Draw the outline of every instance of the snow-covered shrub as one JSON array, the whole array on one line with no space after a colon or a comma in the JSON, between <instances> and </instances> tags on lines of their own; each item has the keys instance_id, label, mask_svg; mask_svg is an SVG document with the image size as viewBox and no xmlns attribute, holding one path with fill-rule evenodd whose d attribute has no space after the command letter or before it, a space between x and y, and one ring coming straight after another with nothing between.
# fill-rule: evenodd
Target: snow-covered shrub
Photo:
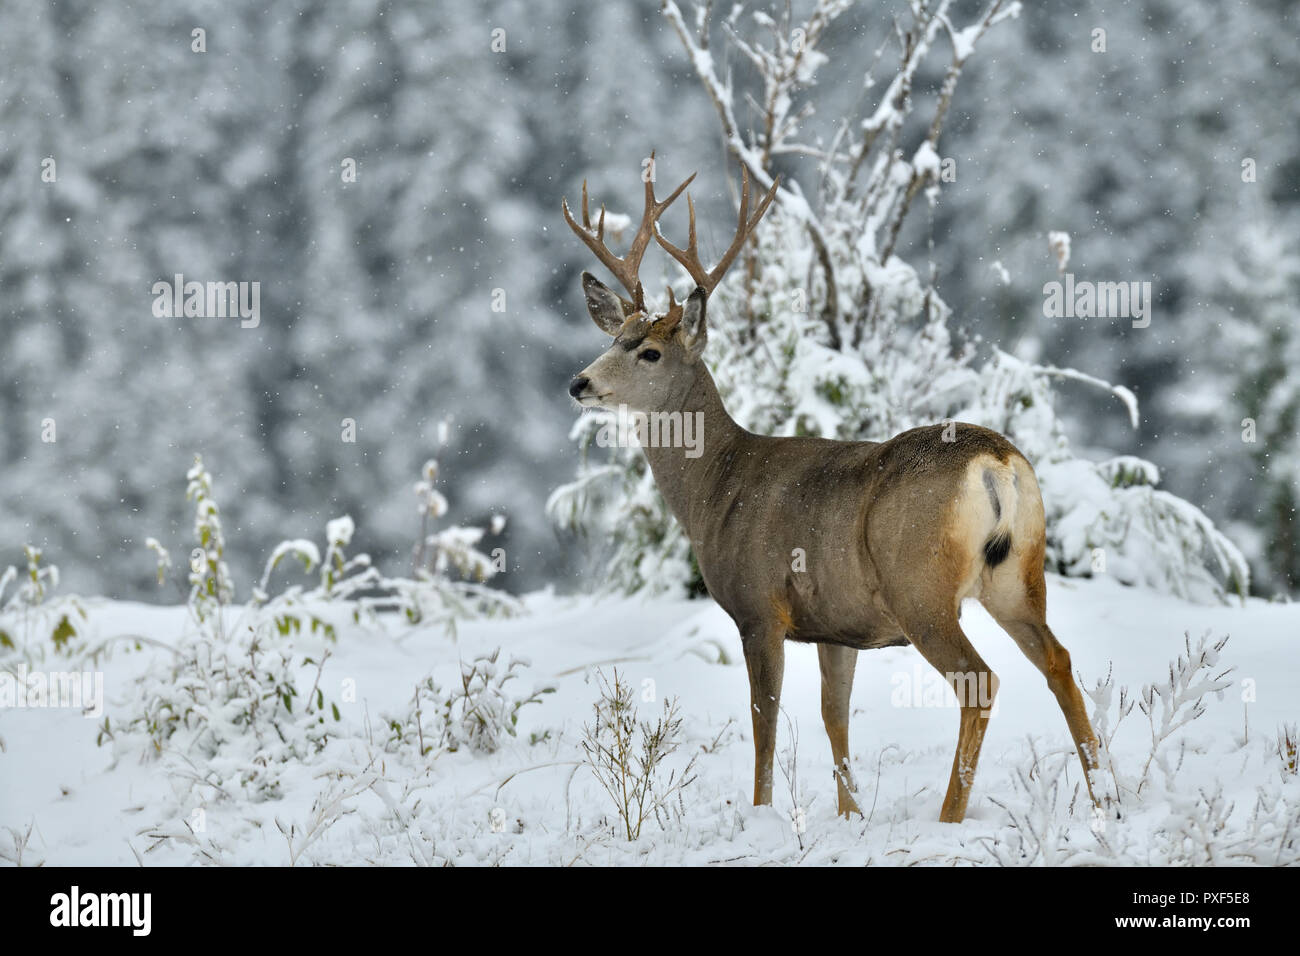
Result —
<instances>
[{"instance_id":1,"label":"snow-covered shrub","mask_svg":"<svg viewBox=\"0 0 1300 956\"><path fill-rule=\"evenodd\" d=\"M301 626L292 619L297 615L317 616L323 628L343 608L354 623L366 619L374 625L380 612L400 612L410 624L437 623L454 635L457 619L487 616L509 616L520 612L520 603L507 593L483 583L502 569L495 559L475 548L486 532L481 528L454 526L430 533L428 519L443 514L446 499L430 487L437 465L431 461L424 466L426 480L415 485L421 519L420 543L416 545L417 560L413 579L383 576L364 553L348 558L346 552L356 530L350 515L327 522L324 559L313 542L301 539L281 542L268 560L260 584L254 588L253 603L275 612L287 627ZM286 557L297 558L307 573L319 573L318 587L308 590L292 585L271 601L266 594L272 575ZM500 533L505 523L499 517L493 521L492 533ZM443 510L433 511L428 503L432 500L444 502Z\"/></svg>"},{"instance_id":2,"label":"snow-covered shrub","mask_svg":"<svg viewBox=\"0 0 1300 956\"><path fill-rule=\"evenodd\" d=\"M204 620L220 607L230 603L234 596L234 589L225 560L225 538L220 516L220 509L212 494L212 477L203 464L201 456L196 455L194 463L187 475L186 499L195 503L194 532L197 544L191 553L189 581L191 588L189 603L200 621Z\"/></svg>"},{"instance_id":3,"label":"snow-covered shrub","mask_svg":"<svg viewBox=\"0 0 1300 956\"><path fill-rule=\"evenodd\" d=\"M1120 686L1117 699L1111 674L1086 691L1093 703L1093 721L1101 750L1099 758L1101 767L1110 777L1111 795L1119 805L1138 799L1150 779L1153 765L1163 770L1170 781L1173 773L1163 749L1174 733L1206 712L1206 696L1214 693L1220 700L1231 685L1229 668L1215 673L1227 636L1211 644L1208 633L1200 638L1194 649L1190 643L1190 635L1185 635L1185 653L1170 663L1167 679L1144 685L1136 697ZM1121 723L1136 707L1148 718L1151 739L1147 757L1138 776L1121 772L1112 755L1112 743Z\"/></svg>"},{"instance_id":4,"label":"snow-covered shrub","mask_svg":"<svg viewBox=\"0 0 1300 956\"><path fill-rule=\"evenodd\" d=\"M170 668L146 671L132 688L132 700L121 714L104 718L99 742L112 741L117 754L170 755L172 771L223 794L241 788L260 800L278 796L280 771L289 763L309 761L339 732L340 708L324 694L322 676L342 623L381 626L393 617L411 623L439 623L452 633L458 616L514 613L519 605L512 597L475 581L451 580L440 565L420 570L415 579L386 578L362 555L346 555L356 528L348 515L327 522L324 553L310 540L283 541L273 551L247 605L234 605L235 589L224 563L225 541L211 475L198 458L187 476L189 499L194 502L196 546L191 553L188 606L193 628L177 642ZM483 748L496 739L495 718L513 722L515 711L493 712L502 684L514 676L515 663L494 680L491 660L477 662L463 683L464 710L454 711L463 739ZM475 528L443 531L458 543L464 567L481 568L480 580L495 570L489 560L471 547L482 534ZM317 578L312 588L293 584L272 597L269 584L277 569L291 556ZM152 541L162 577L169 562L164 548Z\"/></svg>"},{"instance_id":5,"label":"snow-covered shrub","mask_svg":"<svg viewBox=\"0 0 1300 956\"><path fill-rule=\"evenodd\" d=\"M843 116L817 131L809 92L826 57L817 45L848 3L819 0L803 23L756 12L748 29L739 4L717 25L701 5L691 25L673 0L662 5L717 113L727 153L764 189L781 173L779 196L745 253L711 300L708 360L730 414L745 428L771 435L812 435L849 440L885 440L908 428L949 419L971 421L1005 432L1040 470L1049 524L1049 562L1063 574L1093 574L1103 567L1127 583L1143 583L1194 598L1222 598L1229 588L1244 592L1248 572L1240 554L1196 508L1154 488L1155 468L1135 459L1098 464L1073 458L1053 406L1052 379L1067 378L1110 390L1124 401L1136 426L1136 405L1130 392L1067 369L1038 367L996 350L980 366L974 342L962 341L950 327L952 312L937 293L933 265L926 276L894 253L901 228L918 194L936 203L944 166L938 151L940 132L964 65L986 30L1019 12L1019 4L993 0L975 22L960 30L950 21L950 2L910 6L911 24L898 24L900 65L863 116ZM688 544L657 493L645 459L636 448L598 449L594 440L611 413L587 413L570 433L582 451L577 477L551 495L547 511L558 525L596 543L603 590L700 588ZM915 111L923 65L944 37L953 57L923 122ZM712 32L720 31L757 79L745 89L709 46ZM743 97L756 111L752 122L741 122L735 106ZM865 87L877 89L874 60ZM799 174L816 187L805 192Z\"/></svg>"},{"instance_id":6,"label":"snow-covered shrub","mask_svg":"<svg viewBox=\"0 0 1300 956\"><path fill-rule=\"evenodd\" d=\"M512 657L503 667L498 661L500 648L488 655L482 655L469 664L461 663L459 682L450 688L441 688L430 675L417 685L410 705L403 716L383 716L389 728L388 752L413 746L422 758L443 751L454 752L464 748L476 753L495 753L506 736L516 736L519 713L525 705L540 703L542 696L554 692L554 687L543 686L525 694L517 694L505 685L517 680L529 663L526 659Z\"/></svg>"},{"instance_id":7,"label":"snow-covered shrub","mask_svg":"<svg viewBox=\"0 0 1300 956\"><path fill-rule=\"evenodd\" d=\"M287 822L277 816L274 823L286 840L289 866L296 866L310 847L321 839L335 823L355 810L352 801L379 782L379 774L371 770L359 773L341 773L329 775L324 787L314 799L307 818L301 827L295 822Z\"/></svg>"},{"instance_id":8,"label":"snow-covered shrub","mask_svg":"<svg viewBox=\"0 0 1300 956\"><path fill-rule=\"evenodd\" d=\"M594 721L583 727L582 747L586 764L610 798L621 821L627 841L638 840L646 818L653 816L662 826L675 798L679 800L684 789L693 782L695 758L691 757L683 769L664 772L663 763L682 743L681 720L676 699L665 700L662 715L653 723L639 719L631 688L614 669L612 680L597 669L600 695L594 705Z\"/></svg>"},{"instance_id":9,"label":"snow-covered shrub","mask_svg":"<svg viewBox=\"0 0 1300 956\"><path fill-rule=\"evenodd\" d=\"M1192 792L1169 797L1170 806L1169 825L1155 833L1157 851L1164 860L1185 866L1297 865L1300 861L1300 794L1295 787L1283 788L1273 784L1261 787L1249 807L1243 807L1225 794L1222 781L1217 781L1212 789L1201 787Z\"/></svg>"},{"instance_id":10,"label":"snow-covered shrub","mask_svg":"<svg viewBox=\"0 0 1300 956\"><path fill-rule=\"evenodd\" d=\"M195 504L195 546L190 555L188 607L194 627L176 645L170 669L145 671L132 688L132 702L121 715L104 717L99 742L112 741L117 755L138 751L146 755L176 754L180 766L189 766L195 783L228 793L241 787L259 799L278 797L278 773L287 762L306 759L323 748L339 715L337 706L325 698L319 682L335 634L331 625L313 613L298 613L294 594L287 592L268 603L264 590L266 580L283 555L295 551L307 557L316 549L307 542L279 546L272 555L262 584L247 607L233 607L234 589L224 562L225 540L211 475L198 457L187 475L187 498ZM153 548L163 572L165 550L155 543Z\"/></svg>"},{"instance_id":11,"label":"snow-covered shrub","mask_svg":"<svg viewBox=\"0 0 1300 956\"><path fill-rule=\"evenodd\" d=\"M456 526L433 532L429 525L446 514L448 506L447 499L435 487L439 469L437 460L427 460L422 469L422 479L414 485L421 522L420 536L414 551L414 565L418 576L444 576L453 569L464 578L482 582L503 568L496 561L503 556L504 551L494 551L492 558L478 551L474 548L484 536L484 529ZM505 529L505 517L495 514L490 528L492 535L498 535Z\"/></svg>"},{"instance_id":12,"label":"snow-covered shrub","mask_svg":"<svg viewBox=\"0 0 1300 956\"><path fill-rule=\"evenodd\" d=\"M1205 714L1211 695L1220 699L1232 685L1230 668L1220 668L1220 654L1228 638L1212 641L1207 633L1194 647L1186 636L1184 653L1170 663L1167 675L1132 694L1124 687L1116 688L1110 674L1087 691L1093 702L1092 720L1101 746L1101 768L1093 785L1105 808L1093 808L1080 782L1068 787L1065 779L1074 762L1072 753L1040 757L1031 742L1032 765L1015 771L1013 798L992 800L1004 812L1009 826L983 841L992 859L1004 865L1275 865L1300 863L1300 787L1284 767L1280 780L1258 788L1251 803L1244 805L1226 795L1221 780L1209 785L1186 765L1197 747L1189 745L1184 728ZM1121 722L1137 708L1147 717L1150 738L1145 757L1127 768L1118 766L1112 747ZM1285 751L1286 730L1276 740L1242 741L1233 761L1243 769L1256 760L1265 766Z\"/></svg>"},{"instance_id":13,"label":"snow-covered shrub","mask_svg":"<svg viewBox=\"0 0 1300 956\"><path fill-rule=\"evenodd\" d=\"M1089 802L1086 790L1079 784L1070 789L1066 784L1066 768L1075 758L1073 754L1040 755L1031 740L1029 767L1016 767L1013 777L1013 790L1018 800L1002 800L990 797L990 801L1002 811L1009 826L1007 831L986 842L990 855L1001 865L1040 865L1049 866L1105 862L1107 848L1103 827L1093 826L1091 838L1082 838L1081 828L1071 826L1069 810Z\"/></svg>"},{"instance_id":14,"label":"snow-covered shrub","mask_svg":"<svg viewBox=\"0 0 1300 956\"><path fill-rule=\"evenodd\" d=\"M279 775L288 762L306 761L326 745L340 716L337 704L326 698L318 680L329 656L327 636L320 632L304 636L280 634L272 620L264 619L236 627L221 640L204 631L179 645L173 666L165 672L147 671L133 687L134 704L115 721L106 716L100 735L101 742L112 739L117 755L143 750L144 756L171 753L179 758L170 769L181 774L187 766L195 784L229 794L241 788L257 800L279 797Z\"/></svg>"},{"instance_id":15,"label":"snow-covered shrub","mask_svg":"<svg viewBox=\"0 0 1300 956\"><path fill-rule=\"evenodd\" d=\"M26 567L21 580L6 599L6 592L21 578L18 569L10 564L0 576L0 658L10 651L21 654L30 660L43 658L47 647L57 652L71 653L75 650L74 643L86 618L86 612L75 596L50 597L59 585L58 567L54 565L42 565L42 551L29 545L24 545Z\"/></svg>"}]
</instances>

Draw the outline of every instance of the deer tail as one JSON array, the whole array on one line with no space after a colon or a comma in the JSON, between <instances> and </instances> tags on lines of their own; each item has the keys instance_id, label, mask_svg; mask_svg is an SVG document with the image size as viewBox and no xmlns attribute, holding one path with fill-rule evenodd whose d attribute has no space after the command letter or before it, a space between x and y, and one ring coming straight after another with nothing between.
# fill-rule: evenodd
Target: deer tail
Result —
<instances>
[{"instance_id":1,"label":"deer tail","mask_svg":"<svg viewBox=\"0 0 1300 956\"><path fill-rule=\"evenodd\" d=\"M1018 491L1016 477L1009 463L990 463L983 471L983 482L989 496L996 522L984 545L985 564L992 569L1005 560L1012 547L1012 530L1018 502Z\"/></svg>"}]
</instances>

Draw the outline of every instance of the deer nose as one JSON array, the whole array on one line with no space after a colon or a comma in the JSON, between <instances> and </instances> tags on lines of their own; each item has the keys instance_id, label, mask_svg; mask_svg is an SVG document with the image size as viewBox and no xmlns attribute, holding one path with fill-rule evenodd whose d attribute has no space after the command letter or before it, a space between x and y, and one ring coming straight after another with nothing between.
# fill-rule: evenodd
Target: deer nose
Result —
<instances>
[{"instance_id":1,"label":"deer nose","mask_svg":"<svg viewBox=\"0 0 1300 956\"><path fill-rule=\"evenodd\" d=\"M579 397L589 384L589 379L584 376L577 376L571 383L568 390L570 395L575 398Z\"/></svg>"}]
</instances>

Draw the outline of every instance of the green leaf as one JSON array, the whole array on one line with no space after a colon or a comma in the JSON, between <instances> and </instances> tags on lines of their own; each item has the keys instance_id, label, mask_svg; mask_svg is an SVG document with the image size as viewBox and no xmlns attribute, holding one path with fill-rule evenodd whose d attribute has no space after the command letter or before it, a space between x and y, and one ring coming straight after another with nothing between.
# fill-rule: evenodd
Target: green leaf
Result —
<instances>
[{"instance_id":1,"label":"green leaf","mask_svg":"<svg viewBox=\"0 0 1300 956\"><path fill-rule=\"evenodd\" d=\"M59 623L54 630L52 635L52 639L56 649L61 650L65 647L69 639L76 635L76 631L66 614L62 616Z\"/></svg>"},{"instance_id":2,"label":"green leaf","mask_svg":"<svg viewBox=\"0 0 1300 956\"><path fill-rule=\"evenodd\" d=\"M4 647L12 649L16 646L7 631L0 630L0 647Z\"/></svg>"}]
</instances>

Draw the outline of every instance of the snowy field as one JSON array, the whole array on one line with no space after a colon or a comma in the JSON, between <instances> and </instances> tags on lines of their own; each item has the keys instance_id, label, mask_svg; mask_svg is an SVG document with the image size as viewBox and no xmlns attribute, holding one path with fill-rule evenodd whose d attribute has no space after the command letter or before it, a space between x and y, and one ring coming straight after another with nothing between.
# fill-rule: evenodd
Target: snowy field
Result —
<instances>
[{"instance_id":1,"label":"snowy field","mask_svg":"<svg viewBox=\"0 0 1300 956\"><path fill-rule=\"evenodd\" d=\"M262 0L199 0L192 21L155 2L0 4L1 128L0 253L0 866L1300 865L1300 380L1299 3L1145 0L1080 11L1070 3L633 0L573 7L553 0L335 1L273 16ZM995 444L967 422L1003 435L1032 465L1044 510L986 469L998 541L1019 512L1049 576L1048 621L1068 650L1101 744L1094 802L1048 684L978 604L960 622L1001 682L964 822L938 823L959 729L955 696L910 646L861 654L849 738L861 815L839 818L815 647L788 644L772 806L754 808L749 683L734 623L712 602L655 594L754 589L779 558L814 602L861 560L830 570L814 558L859 549L891 584L987 512L954 478ZM816 446L753 442L752 435L878 441L939 424L935 448L908 439L852 470L832 451L809 481ZM769 559L746 563L715 545L732 534ZM875 528L941 528L888 541ZM850 542L838 513L872 533Z\"/></svg>"},{"instance_id":2,"label":"snowy field","mask_svg":"<svg viewBox=\"0 0 1300 956\"><path fill-rule=\"evenodd\" d=\"M712 601L569 598L533 593L517 615L421 626L381 616L372 623L261 630L253 668L271 687L272 659L286 660L281 676L298 688L286 707L275 694L190 695L201 703L156 747L146 717L158 724L197 672L180 664L196 646L203 680L239 680L239 661L200 641L188 608L87 600L80 652L26 656L30 669L102 671L107 701L97 719L68 708L0 708L0 860L26 865L299 864L533 865L832 864L852 865L1296 863L1300 858L1300 781L1282 729L1300 719L1300 606L1251 601L1245 606L1201 606L1112 581L1049 578L1049 619L1090 693L1112 672L1108 704L1092 718L1111 743L1113 771L1101 784L1119 797L1119 811L1096 816L1080 787L1079 764L1046 683L978 605L967 603L962 625L1003 682L964 824L937 823L955 744L957 713L937 698L935 678L910 647L862 653L858 664L850 740L864 818L837 818L829 749L819 718L817 657L812 646L788 645L775 807L751 807L752 755L747 679L734 626ZM583 736L599 694L598 667L609 677L617 666L644 720L661 715L665 699L678 698L682 743L661 768L680 772L693 756L692 778L629 840L612 801L584 761ZM460 671L500 648L496 665L478 665L477 727L447 688L461 688ZM1229 637L1217 659L1199 668L1170 665L1208 634L1208 647ZM235 648L257 614L229 605L221 618ZM514 703L547 686L555 690L515 709ZM1152 684L1151 720L1143 712L1143 687ZM502 683L510 658L528 662ZM1129 714L1116 724L1123 687ZM14 672L21 658L11 650L4 666Z\"/></svg>"}]
</instances>

